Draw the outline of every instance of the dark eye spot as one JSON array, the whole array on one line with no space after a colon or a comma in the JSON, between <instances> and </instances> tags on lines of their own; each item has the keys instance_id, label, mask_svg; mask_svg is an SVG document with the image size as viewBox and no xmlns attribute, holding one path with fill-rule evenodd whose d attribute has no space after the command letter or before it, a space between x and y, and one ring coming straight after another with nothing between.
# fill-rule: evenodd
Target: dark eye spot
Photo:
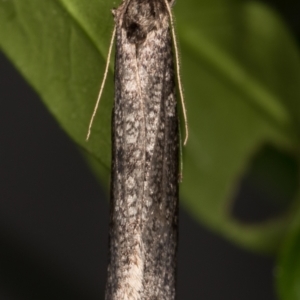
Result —
<instances>
[{"instance_id":1,"label":"dark eye spot","mask_svg":"<svg viewBox=\"0 0 300 300\"><path fill-rule=\"evenodd\" d=\"M146 33L145 32L138 23L134 22L131 22L127 28L127 37L130 43L140 44L143 43L146 37Z\"/></svg>"},{"instance_id":2,"label":"dark eye spot","mask_svg":"<svg viewBox=\"0 0 300 300\"><path fill-rule=\"evenodd\" d=\"M140 28L140 26L135 22L131 22L131 23L128 27L128 32L132 32L133 33L139 30Z\"/></svg>"}]
</instances>

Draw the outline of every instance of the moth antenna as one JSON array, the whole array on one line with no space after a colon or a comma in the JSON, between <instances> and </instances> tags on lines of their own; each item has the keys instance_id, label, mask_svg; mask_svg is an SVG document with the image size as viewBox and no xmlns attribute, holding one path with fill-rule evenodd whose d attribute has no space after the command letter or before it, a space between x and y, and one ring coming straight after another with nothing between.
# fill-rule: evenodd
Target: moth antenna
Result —
<instances>
[{"instance_id":1,"label":"moth antenna","mask_svg":"<svg viewBox=\"0 0 300 300\"><path fill-rule=\"evenodd\" d=\"M184 145L186 145L188 138L189 135L187 118L187 114L184 97L183 92L182 84L180 75L180 71L179 54L177 41L174 26L174 22L172 13L169 4L167 0L164 0L165 4L166 5L170 21L171 27L171 33L172 33L174 49L176 62L176 72L178 84L178 88L180 95L181 102L184 120L185 126L185 134Z\"/></svg>"},{"instance_id":2,"label":"moth antenna","mask_svg":"<svg viewBox=\"0 0 300 300\"><path fill-rule=\"evenodd\" d=\"M114 26L114 27L111 40L110 43L108 54L106 62L106 65L103 78L98 96L95 107L94 108L92 116L89 123L88 132L86 137L86 141L88 141L90 136L91 132L92 125L97 111L100 101L103 91L107 77L110 60L115 37L116 31L116 26Z\"/></svg>"}]
</instances>

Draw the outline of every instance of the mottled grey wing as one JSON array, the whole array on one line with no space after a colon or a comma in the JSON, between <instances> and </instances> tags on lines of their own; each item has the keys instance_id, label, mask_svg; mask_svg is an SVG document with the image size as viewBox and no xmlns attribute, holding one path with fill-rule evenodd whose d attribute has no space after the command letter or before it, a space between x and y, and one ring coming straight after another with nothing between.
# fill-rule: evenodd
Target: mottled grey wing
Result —
<instances>
[{"instance_id":1,"label":"mottled grey wing","mask_svg":"<svg viewBox=\"0 0 300 300\"><path fill-rule=\"evenodd\" d=\"M177 246L178 173L178 120L176 110L175 87L173 59L168 17L165 11L155 19L155 28L149 32L142 43L134 43L128 39L128 30L123 27L123 15L127 13L125 9L127 2L116 11L117 28L115 74L115 100L112 125L113 137L111 197L110 250L110 256L106 294L106 299L175 299L176 250ZM137 1L132 1L132 6L137 7ZM155 1L161 5L161 1Z\"/></svg>"}]
</instances>

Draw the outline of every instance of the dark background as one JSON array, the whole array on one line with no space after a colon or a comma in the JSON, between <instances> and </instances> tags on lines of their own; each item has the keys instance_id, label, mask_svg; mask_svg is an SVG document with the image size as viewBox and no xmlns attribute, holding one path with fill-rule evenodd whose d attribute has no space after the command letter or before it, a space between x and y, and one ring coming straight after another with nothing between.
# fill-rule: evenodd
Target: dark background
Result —
<instances>
[{"instance_id":1,"label":"dark background","mask_svg":"<svg viewBox=\"0 0 300 300\"><path fill-rule=\"evenodd\" d=\"M107 260L108 220L108 200L103 190L87 167L77 148L48 113L39 98L4 56L0 53L0 300L27 299L63 299L84 300L104 299L104 292ZM241 249L211 232L194 221L182 208L180 214L178 285L178 299L231 300L276 300L273 281L275 274L274 260L269 257L260 256ZM259 199L257 192L246 183L239 195L236 213L253 219L262 208L248 202L253 195ZM300 7L295 8L294 1L269 1L281 13L294 33L299 37L300 22L298 15ZM263 214L268 214L268 208L264 207Z\"/></svg>"}]
</instances>

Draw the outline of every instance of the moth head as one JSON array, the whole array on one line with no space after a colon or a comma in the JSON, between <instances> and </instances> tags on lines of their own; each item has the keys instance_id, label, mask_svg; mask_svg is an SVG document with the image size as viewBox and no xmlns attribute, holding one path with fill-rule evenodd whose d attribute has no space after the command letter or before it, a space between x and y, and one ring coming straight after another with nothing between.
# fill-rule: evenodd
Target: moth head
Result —
<instances>
[{"instance_id":1,"label":"moth head","mask_svg":"<svg viewBox=\"0 0 300 300\"><path fill-rule=\"evenodd\" d=\"M161 15L164 10L163 0L131 0L128 4L123 14L123 18L122 27L126 30L128 41L135 44L142 44L146 39L149 32L156 29L160 21Z\"/></svg>"}]
</instances>

